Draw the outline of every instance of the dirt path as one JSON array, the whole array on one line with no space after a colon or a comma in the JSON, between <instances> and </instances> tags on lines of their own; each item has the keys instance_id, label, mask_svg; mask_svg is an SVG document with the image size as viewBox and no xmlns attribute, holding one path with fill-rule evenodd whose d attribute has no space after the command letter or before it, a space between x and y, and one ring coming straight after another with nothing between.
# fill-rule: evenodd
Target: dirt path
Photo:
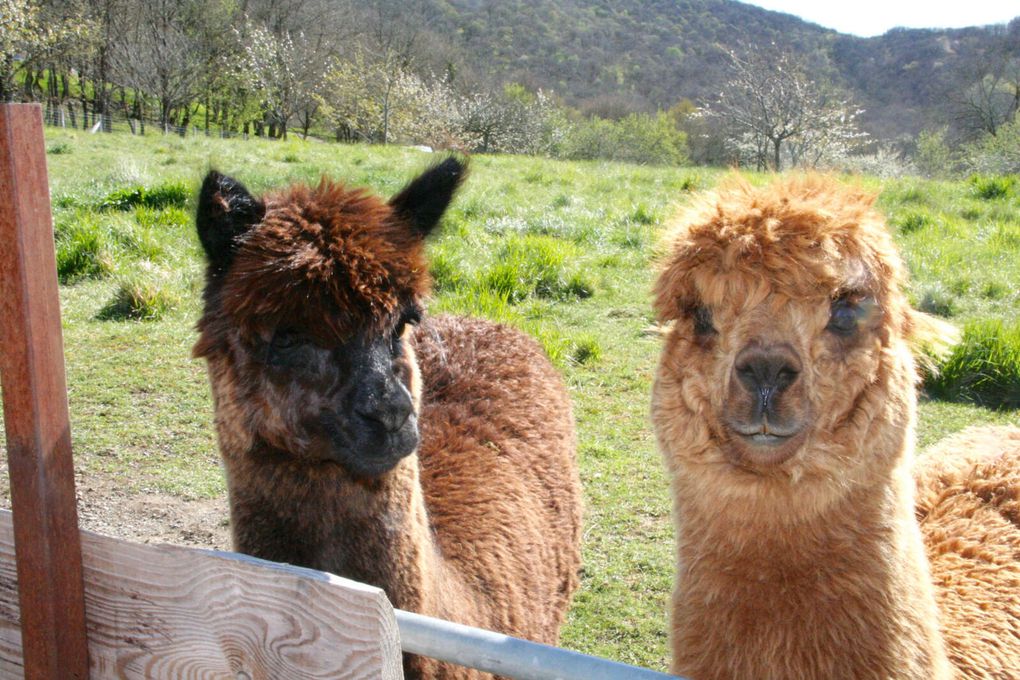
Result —
<instances>
[{"instance_id":1,"label":"dirt path","mask_svg":"<svg viewBox=\"0 0 1020 680\"><path fill-rule=\"evenodd\" d=\"M92 474L86 477L79 472L76 476L79 522L81 528L106 535L142 543L164 543L230 550L230 540L226 497L204 500L185 499L167 494L149 492L126 492L123 484L113 477ZM6 456L0 457L0 507L10 509Z\"/></svg>"}]
</instances>

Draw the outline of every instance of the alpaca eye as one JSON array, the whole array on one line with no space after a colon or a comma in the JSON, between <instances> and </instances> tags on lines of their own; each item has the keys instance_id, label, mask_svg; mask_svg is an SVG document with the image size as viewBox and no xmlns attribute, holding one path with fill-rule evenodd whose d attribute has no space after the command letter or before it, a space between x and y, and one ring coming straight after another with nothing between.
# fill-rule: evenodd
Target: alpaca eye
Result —
<instances>
[{"instance_id":1,"label":"alpaca eye","mask_svg":"<svg viewBox=\"0 0 1020 680\"><path fill-rule=\"evenodd\" d=\"M278 331L273 337L269 345L267 359L268 364L279 366L282 365L289 365L294 362L295 358L308 343L303 337L296 333L291 331Z\"/></svg>"},{"instance_id":2,"label":"alpaca eye","mask_svg":"<svg viewBox=\"0 0 1020 680\"><path fill-rule=\"evenodd\" d=\"M279 332L273 336L271 343L272 350L290 350L302 344L300 339L295 333L289 332Z\"/></svg>"},{"instance_id":3,"label":"alpaca eye","mask_svg":"<svg viewBox=\"0 0 1020 680\"><path fill-rule=\"evenodd\" d=\"M832 302L829 321L826 328L837 335L846 336L853 335L857 330L859 320L861 316L861 307L845 298L840 298Z\"/></svg>"},{"instance_id":4,"label":"alpaca eye","mask_svg":"<svg viewBox=\"0 0 1020 680\"><path fill-rule=\"evenodd\" d=\"M408 325L417 325L421 319L421 310L417 306L413 306L404 311L393 330L391 345L391 351L394 356L401 355L401 347L402 337Z\"/></svg>"},{"instance_id":5,"label":"alpaca eye","mask_svg":"<svg viewBox=\"0 0 1020 680\"><path fill-rule=\"evenodd\" d=\"M414 305L406 310L399 319L394 329L394 337L398 338L403 335L407 325L417 325L421 320L421 309Z\"/></svg>"},{"instance_id":6,"label":"alpaca eye","mask_svg":"<svg viewBox=\"0 0 1020 680\"><path fill-rule=\"evenodd\" d=\"M695 334L702 337L711 335L717 332L714 327L711 312L708 308L699 305L693 309L691 316L693 320Z\"/></svg>"}]
</instances>

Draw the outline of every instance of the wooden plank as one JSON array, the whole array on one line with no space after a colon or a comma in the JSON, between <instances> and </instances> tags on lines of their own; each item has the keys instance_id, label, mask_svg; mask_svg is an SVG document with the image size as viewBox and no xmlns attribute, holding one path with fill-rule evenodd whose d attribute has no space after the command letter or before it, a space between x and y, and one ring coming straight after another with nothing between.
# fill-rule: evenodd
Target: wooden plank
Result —
<instances>
[{"instance_id":1,"label":"wooden plank","mask_svg":"<svg viewBox=\"0 0 1020 680\"><path fill-rule=\"evenodd\" d=\"M391 680L402 678L402 662L397 625L391 605L382 590L322 572L264 561L242 555L164 545L141 545L82 531L86 607L92 677L134 679L187 678L245 680L267 680L277 678L337 678ZM13 621L17 620L10 513L0 510L0 679L20 677Z\"/></svg>"},{"instance_id":2,"label":"wooden plank","mask_svg":"<svg viewBox=\"0 0 1020 680\"><path fill-rule=\"evenodd\" d=\"M16 549L25 678L86 678L88 665L81 561L66 392L54 247L41 113L39 105L7 104L0 106L0 340L0 361Z\"/></svg>"}]
</instances>

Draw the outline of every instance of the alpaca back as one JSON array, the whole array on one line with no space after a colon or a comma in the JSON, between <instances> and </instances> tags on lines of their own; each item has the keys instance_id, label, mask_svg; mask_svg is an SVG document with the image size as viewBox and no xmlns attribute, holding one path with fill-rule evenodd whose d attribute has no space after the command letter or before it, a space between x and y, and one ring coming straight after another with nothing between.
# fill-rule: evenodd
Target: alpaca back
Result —
<instances>
[{"instance_id":1,"label":"alpaca back","mask_svg":"<svg viewBox=\"0 0 1020 680\"><path fill-rule=\"evenodd\" d=\"M973 427L926 450L916 462L917 513L930 562L947 653L963 678L1020 679L1020 427Z\"/></svg>"},{"instance_id":2,"label":"alpaca back","mask_svg":"<svg viewBox=\"0 0 1020 680\"><path fill-rule=\"evenodd\" d=\"M570 400L563 382L536 343L518 331L482 320L444 316L427 319L414 333L423 386L421 417L422 442L419 451L423 494L438 547L447 563L456 567L469 592L482 596L473 605L480 619L470 623L554 645L571 596L578 584L581 503Z\"/></svg>"}]
</instances>

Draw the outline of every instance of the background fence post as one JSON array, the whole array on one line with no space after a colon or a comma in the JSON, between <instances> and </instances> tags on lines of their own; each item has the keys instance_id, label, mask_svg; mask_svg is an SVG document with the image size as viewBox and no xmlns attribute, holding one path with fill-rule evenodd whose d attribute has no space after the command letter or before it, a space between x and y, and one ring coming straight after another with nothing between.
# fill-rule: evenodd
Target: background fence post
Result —
<instances>
[{"instance_id":1,"label":"background fence post","mask_svg":"<svg viewBox=\"0 0 1020 680\"><path fill-rule=\"evenodd\" d=\"M88 665L80 539L78 529L54 247L41 109L37 104L0 104L0 364L15 540L25 679L87 679Z\"/></svg>"}]
</instances>

